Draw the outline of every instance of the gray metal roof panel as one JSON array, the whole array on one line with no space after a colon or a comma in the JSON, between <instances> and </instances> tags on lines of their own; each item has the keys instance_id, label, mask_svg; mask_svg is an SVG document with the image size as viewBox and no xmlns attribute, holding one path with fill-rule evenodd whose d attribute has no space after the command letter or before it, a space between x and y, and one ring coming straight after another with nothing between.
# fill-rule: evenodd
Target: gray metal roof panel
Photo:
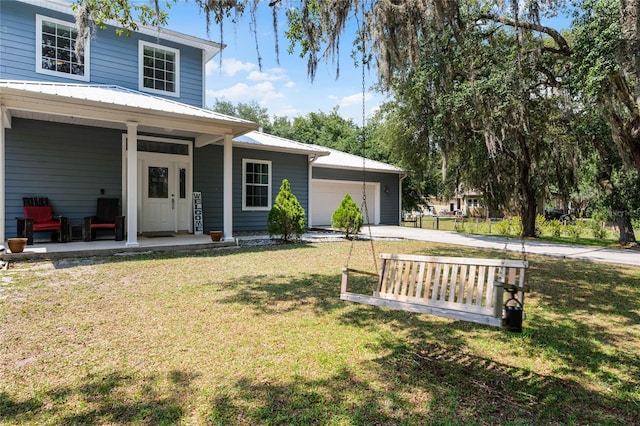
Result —
<instances>
[{"instance_id":1,"label":"gray metal roof panel","mask_svg":"<svg viewBox=\"0 0 640 426\"><path fill-rule=\"evenodd\" d=\"M179 102L114 85L95 85L29 81L9 80L0 80L0 87L24 91L38 94L58 96L73 99L112 104L117 106L144 109L156 112L162 112L204 118L228 121L238 123L255 124L252 122Z\"/></svg>"}]
</instances>

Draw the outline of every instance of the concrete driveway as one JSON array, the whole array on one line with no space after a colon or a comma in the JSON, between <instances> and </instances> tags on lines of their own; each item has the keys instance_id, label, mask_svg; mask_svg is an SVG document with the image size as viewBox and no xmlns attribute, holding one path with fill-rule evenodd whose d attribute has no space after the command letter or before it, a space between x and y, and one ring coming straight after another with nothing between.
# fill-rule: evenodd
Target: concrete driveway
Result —
<instances>
[{"instance_id":1,"label":"concrete driveway","mask_svg":"<svg viewBox=\"0 0 640 426\"><path fill-rule=\"evenodd\" d=\"M514 238L506 238L487 236L463 234L455 232L406 227L396 226L371 226L371 234L373 238L397 238L427 241L473 247L503 250L506 242L508 250L522 252L522 240ZM543 255L569 259L625 265L640 266L640 249L618 249L555 243L532 240L525 240L525 253L530 254ZM369 228L365 226L360 232L365 235L369 235Z\"/></svg>"}]
</instances>

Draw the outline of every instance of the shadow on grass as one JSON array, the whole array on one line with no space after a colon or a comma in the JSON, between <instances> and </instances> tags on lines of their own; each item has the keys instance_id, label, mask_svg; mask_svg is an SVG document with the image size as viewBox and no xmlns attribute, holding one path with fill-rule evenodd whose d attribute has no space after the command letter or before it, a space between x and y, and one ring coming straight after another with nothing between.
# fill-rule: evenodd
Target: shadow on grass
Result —
<instances>
[{"instance_id":1,"label":"shadow on grass","mask_svg":"<svg viewBox=\"0 0 640 426\"><path fill-rule=\"evenodd\" d=\"M637 395L640 364L636 353L638 342L631 342L633 350L625 352L622 340L633 337L624 329L638 323L639 290L625 268L545 259L533 261L528 276L532 291L525 306L530 312L522 335L460 321L440 320L430 316L348 303L339 300L340 274L309 274L302 278L293 278L284 271L277 275L245 275L223 283L231 294L215 302L249 306L256 314L279 315L301 309L310 310L318 315L333 315L339 323L352 328L353 333L373 333L377 342L374 358L323 379L296 378L272 381L250 377L227 383L223 390L205 394L207 405L199 410L209 424L614 424L640 424L637 402L632 395ZM157 377L132 378L124 373L88 378L87 384L74 388L44 390L45 396L18 401L5 394L0 395L0 420L28 423L53 417L66 424L123 423L162 424L178 423L187 416L193 400L203 396L191 387L192 378L188 373L176 372L169 391L158 391ZM536 373L525 367L478 356L469 349L471 343L489 346L525 363L538 358L553 358L549 374ZM437 247L428 254L478 257L478 251L473 249ZM605 318L609 315L620 318L620 327L606 327L593 321L594 316ZM598 386L584 386L576 380L562 378L563 375L589 376L588 382ZM293 245L244 249L259 252L290 249ZM366 293L370 283L364 279L352 283ZM124 391L140 386L145 390L133 396ZM86 408L72 408L74 398L86 404ZM609 392L597 390L601 383L611 384ZM501 252L493 251L482 257L501 257ZM612 370L627 371L627 381ZM615 347L604 351L601 343L609 343ZM212 256L205 252L193 256Z\"/></svg>"},{"instance_id":2,"label":"shadow on grass","mask_svg":"<svg viewBox=\"0 0 640 426\"><path fill-rule=\"evenodd\" d=\"M400 342L388 342L391 352L367 365L368 372L364 375L346 369L328 379L308 380L300 378L284 383L267 383L245 378L230 386L222 393L211 398L206 413L208 423L219 425L244 423L249 424L330 424L376 425L481 424L628 424L638 419L633 412L612 412L610 407L617 403L612 398L595 393L574 382L536 374L524 369L499 363L469 354L454 346L437 343L410 345ZM583 410L585 401L589 401L590 410Z\"/></svg>"},{"instance_id":3,"label":"shadow on grass","mask_svg":"<svg viewBox=\"0 0 640 426\"><path fill-rule=\"evenodd\" d=\"M430 379L439 382L451 380L441 398L464 398L456 404L467 404L467 411L484 410L492 421L538 421L590 423L617 423L625 419L632 423L640 421L637 411L637 395L639 384L634 378L640 377L640 360L637 356L638 344L627 327L640 322L637 311L640 301L640 289L630 284L633 280L624 269L615 266L546 260L529 270L529 284L533 287L524 310L531 308L522 335L508 333L502 330L460 321L440 320L430 316L349 303L339 300L340 275L311 275L304 279L292 279L284 275L276 277L245 276L232 283L236 288L235 294L221 302L251 305L258 312L270 314L303 308L312 309L318 314L337 313L338 321L355 328L384 334L383 328L393 330L382 344L392 354L379 361L384 365L385 383L396 380L393 374L398 373L410 382L416 380L431 391L434 384L424 380L421 368L433 369ZM550 373L559 377L535 375L528 370L476 358L464 350L469 339L488 339L493 332L496 343L488 343L509 351L514 347L524 350L523 360L551 357L556 368ZM582 387L581 383L561 378L570 375L575 377L588 376L592 381L611 384L609 394ZM370 294L373 283L366 276L349 282L361 293ZM609 315L621 318L619 328L593 322L593 315L605 320ZM388 418L376 416L376 422L387 423ZM630 350L624 350L624 339L630 340ZM485 392L493 399L473 395ZM626 378L612 371L627 372ZM604 349L602 344L610 344L612 348ZM455 408L456 417L463 408ZM434 347L438 362L434 364ZM456 385L462 378L464 385ZM444 256L448 250L440 250ZM401 335L411 336L404 340Z\"/></svg>"},{"instance_id":4,"label":"shadow on grass","mask_svg":"<svg viewBox=\"0 0 640 426\"><path fill-rule=\"evenodd\" d=\"M36 424L49 423L54 418L56 424L135 424L166 425L175 424L185 415L184 408L193 397L191 383L195 376L181 371L172 371L165 377L154 376L141 378L117 372L104 375L88 377L86 383L75 387L53 388L38 392L38 396L22 401L15 401L6 393L0 394L0 422L15 422L21 424ZM158 391L158 384L167 380L171 391ZM137 390L132 394L131 389Z\"/></svg>"}]
</instances>

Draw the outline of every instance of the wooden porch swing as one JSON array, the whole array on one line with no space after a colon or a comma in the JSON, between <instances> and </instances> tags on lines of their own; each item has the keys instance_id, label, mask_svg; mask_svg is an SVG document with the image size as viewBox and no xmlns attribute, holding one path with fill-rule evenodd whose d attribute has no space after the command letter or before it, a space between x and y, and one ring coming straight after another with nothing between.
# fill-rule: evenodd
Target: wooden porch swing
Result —
<instances>
[{"instance_id":1,"label":"wooden porch swing","mask_svg":"<svg viewBox=\"0 0 640 426\"><path fill-rule=\"evenodd\" d=\"M524 260L495 259L427 256L420 255L380 253L379 257L381 261L379 274L352 269L347 266L343 268L340 298L347 301L361 303L479 323L498 327L507 326L512 331L521 331L521 327L528 262ZM350 292L348 287L350 273L366 274L377 278L377 286L372 295L367 295ZM505 301L505 291L512 295Z\"/></svg>"},{"instance_id":2,"label":"wooden porch swing","mask_svg":"<svg viewBox=\"0 0 640 426\"><path fill-rule=\"evenodd\" d=\"M527 262L524 241L521 239L523 260L447 257L383 253L379 255L381 265L377 273L348 268L354 246L355 238L353 238L346 265L343 269L340 296L342 300L438 316L500 327L506 326L510 331L521 332L523 316L524 294L527 290L526 281ZM362 199L361 208L365 212L374 264L377 270L377 265L366 199L366 188L365 91L365 39L363 31L362 42L362 148L363 153L362 172ZM361 274L377 278L377 286L371 295L349 292L350 273ZM505 291L511 295L505 301ZM506 255L508 239L504 248Z\"/></svg>"}]
</instances>

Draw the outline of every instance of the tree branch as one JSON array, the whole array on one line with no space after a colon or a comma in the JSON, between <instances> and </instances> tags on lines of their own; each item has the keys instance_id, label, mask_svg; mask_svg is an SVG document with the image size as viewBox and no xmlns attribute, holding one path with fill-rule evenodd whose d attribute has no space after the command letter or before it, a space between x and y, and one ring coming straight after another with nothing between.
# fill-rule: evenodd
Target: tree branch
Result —
<instances>
[{"instance_id":1,"label":"tree branch","mask_svg":"<svg viewBox=\"0 0 640 426\"><path fill-rule=\"evenodd\" d=\"M479 19L496 22L505 25L513 27L520 27L534 31L540 32L548 35L554 40L558 47L557 52L558 53L564 56L571 56L572 51L564 37L555 29L542 25L531 22L518 20L518 22L505 16L495 15L497 14L482 13L484 14L480 14Z\"/></svg>"}]
</instances>

